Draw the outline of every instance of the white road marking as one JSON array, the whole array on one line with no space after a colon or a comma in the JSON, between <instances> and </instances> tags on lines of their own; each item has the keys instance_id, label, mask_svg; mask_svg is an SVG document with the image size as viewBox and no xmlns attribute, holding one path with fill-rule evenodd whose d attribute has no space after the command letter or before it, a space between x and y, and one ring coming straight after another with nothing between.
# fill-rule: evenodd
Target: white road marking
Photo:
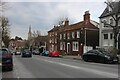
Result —
<instances>
[{"instance_id":1,"label":"white road marking","mask_svg":"<svg viewBox=\"0 0 120 80\"><path fill-rule=\"evenodd\" d=\"M42 59L45 61L51 63L57 64L68 67L80 70L85 71L91 73L92 73L103 76L109 78L118 78L118 72L114 73L111 73L107 72L94 69L88 68L77 66L66 64L58 62L46 60Z\"/></svg>"}]
</instances>

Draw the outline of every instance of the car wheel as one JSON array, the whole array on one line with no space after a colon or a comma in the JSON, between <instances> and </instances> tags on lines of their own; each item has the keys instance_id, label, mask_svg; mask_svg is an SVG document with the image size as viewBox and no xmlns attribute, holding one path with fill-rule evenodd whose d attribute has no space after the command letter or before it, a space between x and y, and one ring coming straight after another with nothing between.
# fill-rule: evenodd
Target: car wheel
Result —
<instances>
[{"instance_id":1,"label":"car wheel","mask_svg":"<svg viewBox=\"0 0 120 80\"><path fill-rule=\"evenodd\" d=\"M87 62L88 62L88 59L87 58L83 58L84 61Z\"/></svg>"},{"instance_id":2,"label":"car wheel","mask_svg":"<svg viewBox=\"0 0 120 80\"><path fill-rule=\"evenodd\" d=\"M9 70L7 71L12 71L13 69L13 67L11 67L7 69Z\"/></svg>"}]
</instances>

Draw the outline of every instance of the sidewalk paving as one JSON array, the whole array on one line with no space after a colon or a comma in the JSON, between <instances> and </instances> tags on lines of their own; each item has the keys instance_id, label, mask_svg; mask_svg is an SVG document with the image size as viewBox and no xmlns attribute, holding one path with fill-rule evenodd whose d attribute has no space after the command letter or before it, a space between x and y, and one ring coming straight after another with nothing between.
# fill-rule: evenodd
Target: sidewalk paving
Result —
<instances>
[{"instance_id":1,"label":"sidewalk paving","mask_svg":"<svg viewBox=\"0 0 120 80\"><path fill-rule=\"evenodd\" d=\"M64 55L66 56L61 56L62 58L69 59L82 60L81 56L77 56L69 55Z\"/></svg>"},{"instance_id":2,"label":"sidewalk paving","mask_svg":"<svg viewBox=\"0 0 120 80\"><path fill-rule=\"evenodd\" d=\"M68 59L81 60L82 60L81 56L77 56L69 55L64 55L66 56L61 56L61 58ZM120 55L118 56L119 60L119 65L120 63Z\"/></svg>"}]
</instances>

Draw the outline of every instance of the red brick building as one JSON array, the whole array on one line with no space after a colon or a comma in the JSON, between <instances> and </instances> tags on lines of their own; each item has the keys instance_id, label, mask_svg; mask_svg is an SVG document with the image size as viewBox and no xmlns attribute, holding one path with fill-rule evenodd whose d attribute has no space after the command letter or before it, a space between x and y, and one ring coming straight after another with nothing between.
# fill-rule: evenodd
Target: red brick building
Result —
<instances>
[{"instance_id":1,"label":"red brick building","mask_svg":"<svg viewBox=\"0 0 120 80\"><path fill-rule=\"evenodd\" d=\"M80 54L81 55L88 50L95 48L99 45L99 27L98 29L99 24L97 22L90 20L90 15L89 11L86 11L84 15L84 20L80 22L73 24L69 25L69 21L67 20L64 21L64 25L58 26L53 28L52 30L48 31L49 43L49 50L56 50L64 52L67 54L72 55L76 55Z\"/></svg>"}]
</instances>

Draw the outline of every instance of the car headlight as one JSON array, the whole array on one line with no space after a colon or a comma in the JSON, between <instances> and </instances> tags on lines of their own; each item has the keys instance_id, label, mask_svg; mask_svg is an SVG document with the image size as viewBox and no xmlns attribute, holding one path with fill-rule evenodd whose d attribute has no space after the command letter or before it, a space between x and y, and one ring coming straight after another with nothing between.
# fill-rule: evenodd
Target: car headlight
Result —
<instances>
[{"instance_id":1,"label":"car headlight","mask_svg":"<svg viewBox=\"0 0 120 80\"><path fill-rule=\"evenodd\" d=\"M110 56L105 55L106 58L110 59Z\"/></svg>"}]
</instances>

